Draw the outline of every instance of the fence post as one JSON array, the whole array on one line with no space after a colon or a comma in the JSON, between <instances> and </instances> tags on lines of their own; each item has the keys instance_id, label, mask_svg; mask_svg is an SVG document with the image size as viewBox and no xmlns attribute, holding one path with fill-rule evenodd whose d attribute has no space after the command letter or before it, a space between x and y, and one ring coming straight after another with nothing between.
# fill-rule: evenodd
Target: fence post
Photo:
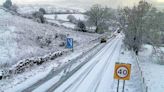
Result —
<instances>
[{"instance_id":1,"label":"fence post","mask_svg":"<svg viewBox=\"0 0 164 92\"><path fill-rule=\"evenodd\" d=\"M146 92L148 92L148 87L146 85Z\"/></svg>"}]
</instances>

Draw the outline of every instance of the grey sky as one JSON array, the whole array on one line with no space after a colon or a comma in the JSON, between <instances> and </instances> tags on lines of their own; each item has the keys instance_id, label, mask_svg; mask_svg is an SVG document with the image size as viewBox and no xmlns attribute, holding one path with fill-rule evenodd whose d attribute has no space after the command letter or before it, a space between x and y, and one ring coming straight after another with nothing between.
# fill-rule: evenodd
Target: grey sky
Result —
<instances>
[{"instance_id":1,"label":"grey sky","mask_svg":"<svg viewBox=\"0 0 164 92\"><path fill-rule=\"evenodd\" d=\"M98 4L97 3L102 5L107 6L114 8L125 6L131 6L137 3L140 0L12 0L13 3L20 4L48 4L61 6L70 7L76 7L83 8L87 8L94 4ZM159 7L164 7L164 0L146 0L148 1ZM0 3L4 2L6 0L0 0Z\"/></svg>"}]
</instances>

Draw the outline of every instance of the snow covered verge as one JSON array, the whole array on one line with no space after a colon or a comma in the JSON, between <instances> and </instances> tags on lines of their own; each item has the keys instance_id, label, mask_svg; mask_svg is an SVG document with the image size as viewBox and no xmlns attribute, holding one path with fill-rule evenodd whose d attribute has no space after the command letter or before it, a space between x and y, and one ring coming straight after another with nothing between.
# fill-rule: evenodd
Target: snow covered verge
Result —
<instances>
[{"instance_id":1,"label":"snow covered verge","mask_svg":"<svg viewBox=\"0 0 164 92\"><path fill-rule=\"evenodd\" d=\"M142 83L141 77L142 78L140 75L140 71L137 65L136 58L132 52L127 49L126 48L124 44L122 44L122 45L119 57L117 61L116 62L120 63L131 64L131 71L130 80L127 80L125 81L125 85L124 92L143 92ZM114 80L114 85L112 86L113 90L112 92L116 92L117 88L117 86L118 80ZM119 92L122 92L123 86L123 82L124 81L120 80L119 87ZM113 72L114 74L114 71Z\"/></svg>"},{"instance_id":2,"label":"snow covered verge","mask_svg":"<svg viewBox=\"0 0 164 92\"><path fill-rule=\"evenodd\" d=\"M47 24L40 24L35 22L31 20L25 19L18 16L16 16L4 11L3 9L0 9L0 55L1 53L0 60L1 69L3 65L8 68L22 60L31 59L31 57L37 57L35 58L43 57L49 54L49 53L53 53L63 51L67 49L63 46L61 46L65 41L66 37L70 37L74 39L75 52L76 51L83 51L86 46L86 49L92 47L92 43L94 44L98 42L98 40L96 41L94 40L101 36L102 35L87 33L79 32L67 29L61 27L57 27L51 26ZM19 75L13 75L13 77L6 80L4 80L0 81L1 89L0 87L1 90L6 89L14 85L16 85L29 78L30 77L32 77L37 74L43 72L47 69L48 70L50 70L44 67L54 66L56 67L64 62L60 62L60 58L55 60L55 64L54 62L51 66L52 61L36 67L32 67L26 70L23 74ZM47 40L48 42L50 44L47 44Z\"/></svg>"},{"instance_id":3,"label":"snow covered verge","mask_svg":"<svg viewBox=\"0 0 164 92\"><path fill-rule=\"evenodd\" d=\"M160 58L159 57L160 53L159 53L159 47L158 50L157 48L155 52L154 48L150 45L144 45L141 52L139 54L139 63L142 71L143 71L142 73L145 79L146 86L148 87L147 92L163 92L164 88L164 65L161 65L161 63L159 63ZM160 48L162 51L163 49L163 47ZM163 55L162 57L164 57Z\"/></svg>"},{"instance_id":4,"label":"snow covered verge","mask_svg":"<svg viewBox=\"0 0 164 92\"><path fill-rule=\"evenodd\" d=\"M73 60L74 61L75 61L79 58L80 58L86 54L86 52L87 52L94 48L98 46L98 43L94 43L96 44L90 45L91 46L87 45L84 46L88 46L90 47L84 48L79 47L82 49L77 50L76 49L73 53L69 52L68 53L63 55L63 56L56 59L57 60L52 60L52 62L48 62L43 64L42 65L37 67L38 68L34 67L28 70L20 75L16 75L11 78L7 79L9 80L4 80L0 82L1 87L0 90L0 91L9 92L20 92L25 89L42 79L46 77L48 74L52 72L52 70L56 70ZM60 73L56 77L62 76L64 74ZM92 53L93 55L93 52Z\"/></svg>"}]
</instances>

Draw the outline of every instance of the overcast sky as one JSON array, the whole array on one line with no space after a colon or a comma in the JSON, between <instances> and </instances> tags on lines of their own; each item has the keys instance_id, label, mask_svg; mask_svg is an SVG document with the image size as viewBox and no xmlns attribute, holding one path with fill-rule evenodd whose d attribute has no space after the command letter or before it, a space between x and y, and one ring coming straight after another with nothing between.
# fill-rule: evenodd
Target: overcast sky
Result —
<instances>
[{"instance_id":1,"label":"overcast sky","mask_svg":"<svg viewBox=\"0 0 164 92\"><path fill-rule=\"evenodd\" d=\"M87 8L94 4L101 4L105 6L108 6L114 8L125 6L131 6L137 3L140 0L12 0L13 3L18 4L47 4L56 5L70 7L68 6L72 7ZM148 1L159 7L164 7L164 0L146 0ZM0 0L0 3L4 2L6 0Z\"/></svg>"}]
</instances>

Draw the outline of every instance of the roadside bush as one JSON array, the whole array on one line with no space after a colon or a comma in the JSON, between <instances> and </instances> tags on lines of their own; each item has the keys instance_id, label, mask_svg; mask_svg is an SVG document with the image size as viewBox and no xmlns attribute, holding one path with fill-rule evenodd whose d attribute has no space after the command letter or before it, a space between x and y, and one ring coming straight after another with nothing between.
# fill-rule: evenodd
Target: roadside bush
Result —
<instances>
[{"instance_id":1,"label":"roadside bush","mask_svg":"<svg viewBox=\"0 0 164 92\"><path fill-rule=\"evenodd\" d=\"M164 53L162 53L160 54L158 60L159 58L158 64L163 65L164 65Z\"/></svg>"},{"instance_id":2,"label":"roadside bush","mask_svg":"<svg viewBox=\"0 0 164 92\"><path fill-rule=\"evenodd\" d=\"M12 4L11 0L5 0L7 1L3 3L3 7L8 8L6 9L10 9L12 5Z\"/></svg>"},{"instance_id":3,"label":"roadside bush","mask_svg":"<svg viewBox=\"0 0 164 92\"><path fill-rule=\"evenodd\" d=\"M35 20L40 23L45 23L45 21L44 14L41 12L34 12L32 15L34 19Z\"/></svg>"},{"instance_id":4,"label":"roadside bush","mask_svg":"<svg viewBox=\"0 0 164 92\"><path fill-rule=\"evenodd\" d=\"M42 36L38 36L37 39L38 42L41 48L46 47L47 47L52 43L52 39L48 37L49 38L46 38Z\"/></svg>"},{"instance_id":5,"label":"roadside bush","mask_svg":"<svg viewBox=\"0 0 164 92\"><path fill-rule=\"evenodd\" d=\"M39 11L39 12L43 12L41 13L46 14L46 10L44 8L40 8Z\"/></svg>"},{"instance_id":6,"label":"roadside bush","mask_svg":"<svg viewBox=\"0 0 164 92\"><path fill-rule=\"evenodd\" d=\"M164 44L164 33L161 40L162 44Z\"/></svg>"},{"instance_id":7,"label":"roadside bush","mask_svg":"<svg viewBox=\"0 0 164 92\"><path fill-rule=\"evenodd\" d=\"M72 23L76 23L77 22L76 18L72 15L68 15L67 19Z\"/></svg>"},{"instance_id":8,"label":"roadside bush","mask_svg":"<svg viewBox=\"0 0 164 92\"><path fill-rule=\"evenodd\" d=\"M76 28L77 32L78 31L86 32L87 30L86 31L86 26L84 22L82 21L78 21Z\"/></svg>"},{"instance_id":9,"label":"roadside bush","mask_svg":"<svg viewBox=\"0 0 164 92\"><path fill-rule=\"evenodd\" d=\"M59 45L59 47L64 47L65 46L65 42L61 42Z\"/></svg>"}]
</instances>

